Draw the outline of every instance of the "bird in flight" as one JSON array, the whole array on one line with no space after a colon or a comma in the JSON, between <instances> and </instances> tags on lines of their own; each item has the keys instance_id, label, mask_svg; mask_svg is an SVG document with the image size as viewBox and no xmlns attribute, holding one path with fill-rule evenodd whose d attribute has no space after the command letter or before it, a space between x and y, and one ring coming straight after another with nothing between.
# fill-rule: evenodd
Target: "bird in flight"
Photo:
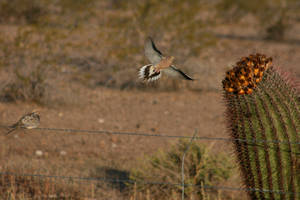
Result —
<instances>
[{"instance_id":1,"label":"bird in flight","mask_svg":"<svg viewBox=\"0 0 300 200\"><path fill-rule=\"evenodd\" d=\"M30 113L24 115L14 124L10 126L11 130L10 130L5 134L7 135L16 130L21 128L24 129L33 129L38 127L40 123L40 117L38 111L32 111L34 112Z\"/></svg>"},{"instance_id":2,"label":"bird in flight","mask_svg":"<svg viewBox=\"0 0 300 200\"><path fill-rule=\"evenodd\" d=\"M162 73L167 75L173 77L179 78L187 80L195 80L189 76L173 65L174 57L172 56L163 56L163 55L156 47L151 37L148 37L146 40L144 50L145 50L145 54L147 58L150 62L151 64L146 65L140 68L139 73L139 77L144 80L149 82L154 81L160 78L162 74Z\"/></svg>"}]
</instances>

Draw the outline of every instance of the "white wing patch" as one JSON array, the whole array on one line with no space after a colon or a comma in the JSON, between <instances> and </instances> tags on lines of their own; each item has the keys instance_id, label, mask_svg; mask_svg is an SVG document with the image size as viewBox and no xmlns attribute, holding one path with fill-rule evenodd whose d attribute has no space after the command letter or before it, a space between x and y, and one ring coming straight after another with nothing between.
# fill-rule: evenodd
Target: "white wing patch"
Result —
<instances>
[{"instance_id":1,"label":"white wing patch","mask_svg":"<svg viewBox=\"0 0 300 200\"><path fill-rule=\"evenodd\" d=\"M140 78L149 82L154 81L160 78L161 77L161 73L160 72L156 72L155 69L155 67L151 64L150 64L143 66L139 71L139 78Z\"/></svg>"}]
</instances>

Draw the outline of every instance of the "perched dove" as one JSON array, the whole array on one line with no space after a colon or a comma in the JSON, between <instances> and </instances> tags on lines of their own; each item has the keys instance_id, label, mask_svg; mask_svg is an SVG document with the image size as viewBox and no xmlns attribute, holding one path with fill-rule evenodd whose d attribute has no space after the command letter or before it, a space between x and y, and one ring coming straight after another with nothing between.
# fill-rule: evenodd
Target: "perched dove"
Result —
<instances>
[{"instance_id":1,"label":"perched dove","mask_svg":"<svg viewBox=\"0 0 300 200\"><path fill-rule=\"evenodd\" d=\"M9 127L12 129L8 131L7 134L7 135L12 132L16 130L21 128L24 129L33 129L38 127L40 123L40 117L37 111L34 111L31 113L26 114L19 119L19 121Z\"/></svg>"}]
</instances>

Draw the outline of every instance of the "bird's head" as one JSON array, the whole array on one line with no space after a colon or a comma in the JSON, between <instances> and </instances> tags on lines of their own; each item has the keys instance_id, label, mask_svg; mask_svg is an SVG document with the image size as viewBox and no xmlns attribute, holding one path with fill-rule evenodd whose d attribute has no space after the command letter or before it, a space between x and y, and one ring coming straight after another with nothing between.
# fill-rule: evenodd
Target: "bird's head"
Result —
<instances>
[{"instance_id":1,"label":"bird's head","mask_svg":"<svg viewBox=\"0 0 300 200\"><path fill-rule=\"evenodd\" d=\"M39 115L40 114L40 110L39 109L35 109L31 111L33 112L32 113Z\"/></svg>"},{"instance_id":2,"label":"bird's head","mask_svg":"<svg viewBox=\"0 0 300 200\"><path fill-rule=\"evenodd\" d=\"M175 58L172 56L167 56L165 59L165 65L168 67L173 64L173 62Z\"/></svg>"},{"instance_id":3,"label":"bird's head","mask_svg":"<svg viewBox=\"0 0 300 200\"><path fill-rule=\"evenodd\" d=\"M171 63L173 63L174 59L175 59L174 56L167 56L166 59Z\"/></svg>"}]
</instances>

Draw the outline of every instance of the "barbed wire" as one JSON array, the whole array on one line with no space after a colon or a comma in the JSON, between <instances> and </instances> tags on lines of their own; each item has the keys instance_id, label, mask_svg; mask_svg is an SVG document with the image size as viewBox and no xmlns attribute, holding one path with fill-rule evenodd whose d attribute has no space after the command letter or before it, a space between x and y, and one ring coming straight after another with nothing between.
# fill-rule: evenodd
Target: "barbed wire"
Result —
<instances>
[{"instance_id":1,"label":"barbed wire","mask_svg":"<svg viewBox=\"0 0 300 200\"><path fill-rule=\"evenodd\" d=\"M52 131L67 132L80 133L99 134L103 134L122 135L131 135L135 136L154 137L174 138L190 139L194 138L192 137L194 136L178 136L174 135L158 134L147 133L129 132L110 131L108 130L92 130L70 129L50 128L36 128L39 130ZM275 140L254 140L236 139L220 137L204 137L206 136L200 137L198 136L193 139L198 140L214 140L231 141L235 141L259 143L274 143L289 144L287 143L294 144L300 144L300 142L287 141Z\"/></svg>"},{"instance_id":2,"label":"barbed wire","mask_svg":"<svg viewBox=\"0 0 300 200\"><path fill-rule=\"evenodd\" d=\"M263 193L296 194L292 192L277 190L272 190L252 188L240 188L221 186L197 185L193 184L173 183L169 182L149 181L145 181L126 179L116 179L104 177L85 177L63 176L54 175L32 174L20 174L8 172L0 172L0 175L9 175L29 177L51 178L58 179L66 179L84 181L98 181L120 183L145 184L152 185L166 185L186 187L196 187L206 189L222 190L239 191L261 192ZM221 137L212 137L186 136L181 136L161 134L142 133L134 132L126 132L103 130L94 130L78 129L56 128L37 128L34 130L43 131L53 131L71 133L77 133L100 134L127 135L132 136L154 137L167 138L179 138L183 139L200 140L230 141L237 141L251 143L269 143L288 144L286 143L295 144L300 144L300 142L292 142L276 140L251 140L237 139ZM9 128L9 126L4 126L0 125L0 127Z\"/></svg>"},{"instance_id":3,"label":"barbed wire","mask_svg":"<svg viewBox=\"0 0 300 200\"><path fill-rule=\"evenodd\" d=\"M145 185L161 185L178 186L182 186L182 183L161 182L159 181L143 181L139 180L123 179L118 179L103 177L95 177L63 176L55 175L33 174L24 174L8 172L0 172L0 175L8 175L15 176L30 177L43 178L64 179L72 180L85 181L98 181L102 182L119 183L127 183ZM235 191L244 191L257 192L266 193L287 194L300 194L300 192L293 192L278 190L259 189L257 188L239 188L223 186L198 185L194 184L184 184L185 187L196 187L205 189Z\"/></svg>"},{"instance_id":4,"label":"barbed wire","mask_svg":"<svg viewBox=\"0 0 300 200\"><path fill-rule=\"evenodd\" d=\"M94 130L80 129L60 128L49 128L43 127L45 128L35 128L35 130L42 131L52 131L71 133L77 133L98 134L102 134L123 135L139 136L148 137L159 137L164 138L191 139L194 137L190 136L187 136L169 135L161 133L159 134L147 133L131 132L127 132L104 130ZM300 144L300 141L293 141L277 140L273 140L247 139L238 139L222 137L216 137L198 136L193 139L198 140L204 140L225 141L237 141L251 143L265 143L284 144ZM9 126L5 126L1 125L0 127L5 128L10 128Z\"/></svg>"}]
</instances>

